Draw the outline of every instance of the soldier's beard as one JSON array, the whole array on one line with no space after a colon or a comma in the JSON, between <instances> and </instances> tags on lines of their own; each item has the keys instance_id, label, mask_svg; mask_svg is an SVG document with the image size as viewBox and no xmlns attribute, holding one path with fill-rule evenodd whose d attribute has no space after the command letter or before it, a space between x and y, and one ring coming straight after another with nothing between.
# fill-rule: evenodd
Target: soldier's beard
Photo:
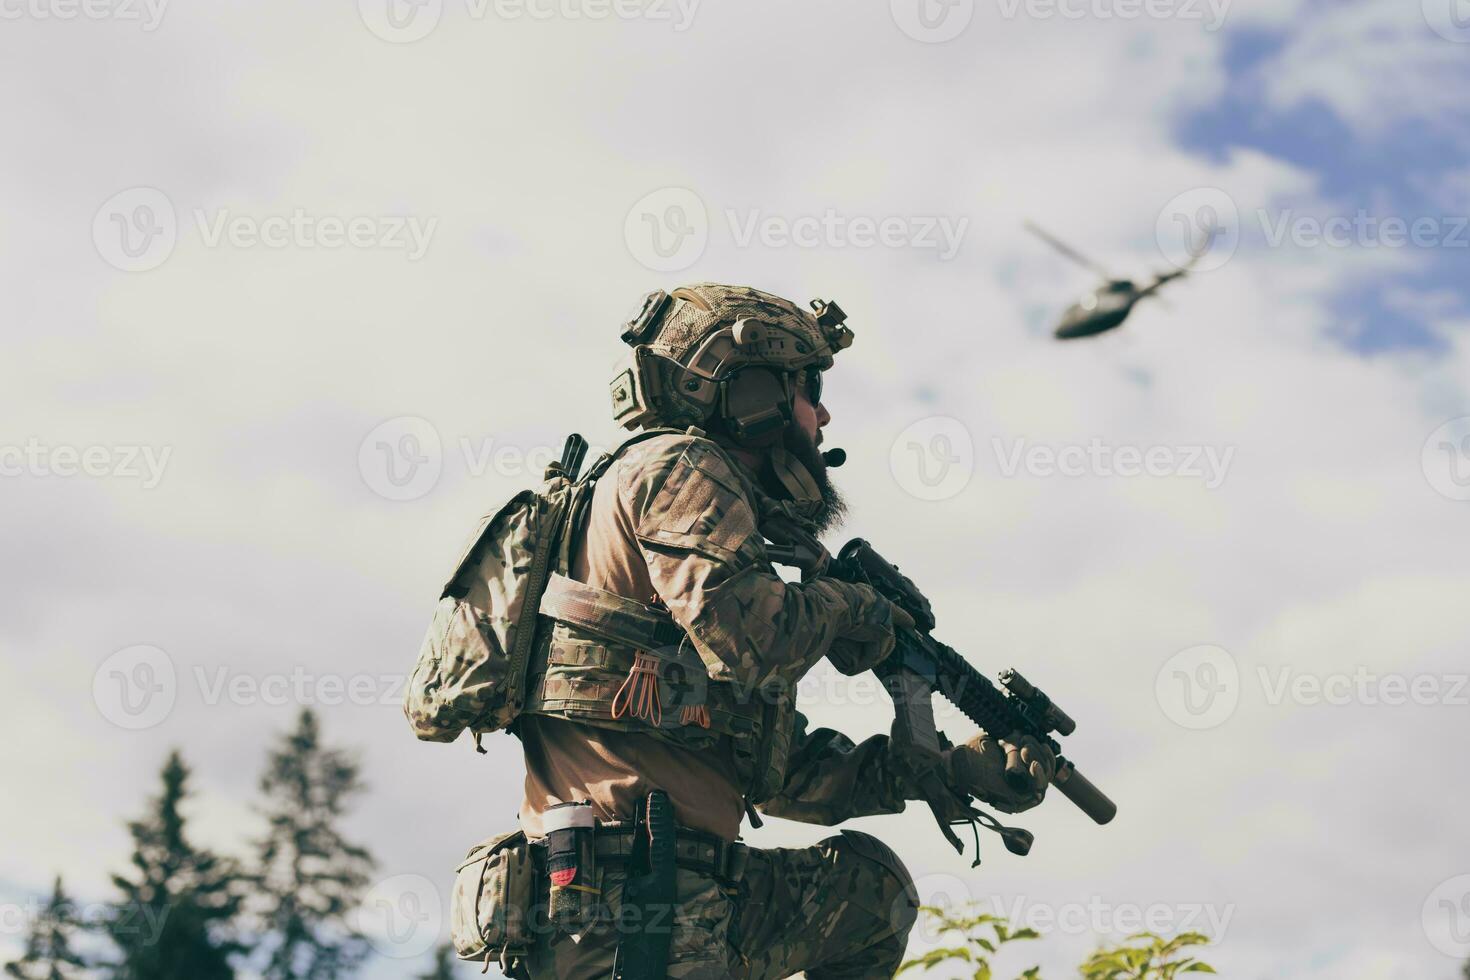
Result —
<instances>
[{"instance_id":1,"label":"soldier's beard","mask_svg":"<svg viewBox=\"0 0 1470 980\"><path fill-rule=\"evenodd\" d=\"M821 502L813 518L817 534L821 534L840 526L847 513L847 503L836 487L832 484L827 467L815 441L795 425L786 427L783 437L783 447L799 460L812 476L820 491Z\"/></svg>"}]
</instances>

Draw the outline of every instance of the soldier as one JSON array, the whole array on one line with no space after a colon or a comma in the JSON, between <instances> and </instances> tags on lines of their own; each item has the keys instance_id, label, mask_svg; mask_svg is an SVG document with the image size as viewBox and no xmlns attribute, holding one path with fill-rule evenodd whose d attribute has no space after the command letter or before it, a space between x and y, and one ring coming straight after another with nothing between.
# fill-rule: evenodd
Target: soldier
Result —
<instances>
[{"instance_id":1,"label":"soldier","mask_svg":"<svg viewBox=\"0 0 1470 980\"><path fill-rule=\"evenodd\" d=\"M517 970L536 978L649 977L891 977L902 960L919 901L910 875L893 850L871 835L847 830L805 849L754 849L737 842L743 818L761 813L826 826L869 814L897 813L922 794L890 756L887 735L856 744L836 730L810 730L791 698L797 681L824 656L849 675L869 670L894 649L894 629L914 622L868 586L823 578L817 534L832 527L844 509L819 448L831 416L821 400L824 373L853 336L836 304L813 302L813 312L749 287L701 284L650 295L623 335L633 352L611 386L617 422L653 433L622 447L600 471L584 512L570 519L562 549L566 574L552 575L539 608L543 618L514 730L522 742L527 770L520 826L530 841L550 840L552 906L572 888L592 894L603 913L574 928L543 928ZM1033 738L997 741L983 734L961 747L946 746L946 774L961 805L974 796L1007 813L1038 804L1053 774L1053 754ZM811 558L799 584L777 576L767 542L801 546ZM1022 792L1001 777L1009 748L1019 749L1032 781ZM585 885L573 866L578 845L601 871ZM659 847L678 857L660 885L653 872ZM554 839L580 829L589 843L558 848ZM670 924L659 903L675 909Z\"/></svg>"}]
</instances>

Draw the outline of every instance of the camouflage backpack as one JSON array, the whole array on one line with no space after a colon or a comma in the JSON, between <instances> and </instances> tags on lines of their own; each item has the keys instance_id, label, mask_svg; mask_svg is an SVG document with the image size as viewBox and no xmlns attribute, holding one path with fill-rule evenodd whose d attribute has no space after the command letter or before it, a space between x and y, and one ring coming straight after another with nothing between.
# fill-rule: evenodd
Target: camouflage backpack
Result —
<instances>
[{"instance_id":1,"label":"camouflage backpack","mask_svg":"<svg viewBox=\"0 0 1470 980\"><path fill-rule=\"evenodd\" d=\"M580 525L596 480L623 449L642 439L676 430L658 429L636 434L611 453L602 455L582 478L576 477L587 445L579 435L570 436L562 460L550 465L540 486L516 494L505 505L483 518L445 585L406 689L404 711L418 739L452 743L466 728L478 736L507 728L518 716L525 702L524 683L536 638L539 606L552 571L567 571L575 536L567 531Z\"/></svg>"}]
</instances>

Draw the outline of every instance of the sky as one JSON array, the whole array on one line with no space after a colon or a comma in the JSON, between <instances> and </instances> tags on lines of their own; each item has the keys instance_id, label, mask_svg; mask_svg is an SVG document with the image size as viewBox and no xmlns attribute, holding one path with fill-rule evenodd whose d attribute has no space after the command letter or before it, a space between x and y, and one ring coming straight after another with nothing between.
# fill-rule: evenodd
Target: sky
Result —
<instances>
[{"instance_id":1,"label":"sky","mask_svg":"<svg viewBox=\"0 0 1470 980\"><path fill-rule=\"evenodd\" d=\"M888 3L683 0L358 0L354 3L0 0L0 321L8 355L0 361L0 685L11 694L0 724L0 951L17 948L33 901L59 872L82 902L103 903L170 747L195 768L191 826L200 843L241 854L262 828L253 800L266 748L304 706L319 711L328 740L357 751L368 787L347 826L380 860L360 924L374 939L373 979L408 976L445 932L447 886L463 851L514 824L523 773L513 738L487 739L488 752L414 742L398 702L448 564L478 516L530 482L569 431L614 446L606 389L620 353L619 325L646 290L714 280L841 302L857 338L827 379L828 443L847 449L848 526L901 565L932 597L940 636L988 673L1018 666L1079 721L1066 753L1120 805L1112 825L1095 827L1057 794L1021 821L1038 839L1024 860L986 841L981 869L949 850L923 809L851 823L895 846L929 902L979 902L1049 934L997 967L1062 976L1098 942L1142 927L1205 930L1221 974L1254 980L1452 980L1470 953L1470 856L1463 834L1470 628L1462 528L1470 502L1470 103L1470 10L1462 0L892 0ZM1061 344L1050 327L1097 279L1025 232L1028 219L1070 242L1112 275L1145 278L1176 266L1206 223L1221 231L1194 271L1107 336ZM819 666L803 689L803 711L858 738L886 730L891 716L873 690ZM810 845L832 831L775 820L745 836L755 846ZM951 736L969 736L964 719L940 712Z\"/></svg>"}]
</instances>

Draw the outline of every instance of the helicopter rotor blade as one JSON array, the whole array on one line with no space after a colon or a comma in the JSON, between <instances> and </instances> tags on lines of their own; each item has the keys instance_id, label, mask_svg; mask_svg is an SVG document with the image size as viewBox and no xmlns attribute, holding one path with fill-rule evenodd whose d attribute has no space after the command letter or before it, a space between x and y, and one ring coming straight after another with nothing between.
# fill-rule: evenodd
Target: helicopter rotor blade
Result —
<instances>
[{"instance_id":1,"label":"helicopter rotor blade","mask_svg":"<svg viewBox=\"0 0 1470 980\"><path fill-rule=\"evenodd\" d=\"M1026 229L1041 239L1067 258L1109 280L1116 278L1110 272L1094 261L1052 235L1033 222L1027 220L1025 224Z\"/></svg>"}]
</instances>

